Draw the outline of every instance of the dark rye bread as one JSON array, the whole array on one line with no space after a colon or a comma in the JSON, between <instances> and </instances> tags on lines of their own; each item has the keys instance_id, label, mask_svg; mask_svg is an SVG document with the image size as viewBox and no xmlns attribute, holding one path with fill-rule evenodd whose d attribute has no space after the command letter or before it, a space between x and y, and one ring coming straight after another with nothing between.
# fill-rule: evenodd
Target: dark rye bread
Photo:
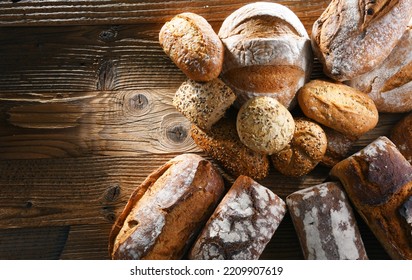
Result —
<instances>
[{"instance_id":1,"label":"dark rye bread","mask_svg":"<svg viewBox=\"0 0 412 280\"><path fill-rule=\"evenodd\" d=\"M236 129L236 122L235 117L229 114L227 117L223 118L212 127L209 131L205 131L194 125L193 124L190 133L195 143L210 156L220 164L225 170L236 178L241 175L245 175L257 179L262 179L268 176L270 164L269 157L262 153L253 151L247 147L241 142Z\"/></svg>"},{"instance_id":2,"label":"dark rye bread","mask_svg":"<svg viewBox=\"0 0 412 280\"><path fill-rule=\"evenodd\" d=\"M351 207L348 199L342 188L341 184L337 182L328 182L292 193L286 199L287 206L299 239L305 259L330 260L351 259L349 260L362 259L368 259L358 227Z\"/></svg>"},{"instance_id":3,"label":"dark rye bread","mask_svg":"<svg viewBox=\"0 0 412 280\"><path fill-rule=\"evenodd\" d=\"M356 137L345 136L345 135L333 129L329 128L325 126L321 126L326 135L327 141L327 148L324 156L321 161L322 164L330 168L334 166L334 165L347 157L349 151L358 138Z\"/></svg>"},{"instance_id":4,"label":"dark rye bread","mask_svg":"<svg viewBox=\"0 0 412 280\"><path fill-rule=\"evenodd\" d=\"M109 236L109 252L112 259L180 259L185 253L198 232L213 211L224 192L224 183L222 177L210 162L195 154L182 154L169 161L149 175L131 196L127 204L115 223Z\"/></svg>"},{"instance_id":5,"label":"dark rye bread","mask_svg":"<svg viewBox=\"0 0 412 280\"><path fill-rule=\"evenodd\" d=\"M201 259L210 260L214 259L239 260L254 260L259 258L265 247L272 237L285 214L286 210L286 206L285 202L267 188L259 184L250 178L245 176L239 176L217 207L191 249L189 255L189 259Z\"/></svg>"},{"instance_id":6,"label":"dark rye bread","mask_svg":"<svg viewBox=\"0 0 412 280\"><path fill-rule=\"evenodd\" d=\"M410 113L399 121L393 128L391 132L390 137L391 141L396 145L399 150L408 161L412 164L412 113Z\"/></svg>"},{"instance_id":7,"label":"dark rye bread","mask_svg":"<svg viewBox=\"0 0 412 280\"><path fill-rule=\"evenodd\" d=\"M377 139L360 151L335 165L331 171L331 176L338 178L342 183L349 197L357 210L390 256L394 259L412 259L411 231L406 230L404 223L406 219L401 216L400 211L402 207L412 194L412 166L397 149L395 145L387 138L383 136Z\"/></svg>"}]
</instances>

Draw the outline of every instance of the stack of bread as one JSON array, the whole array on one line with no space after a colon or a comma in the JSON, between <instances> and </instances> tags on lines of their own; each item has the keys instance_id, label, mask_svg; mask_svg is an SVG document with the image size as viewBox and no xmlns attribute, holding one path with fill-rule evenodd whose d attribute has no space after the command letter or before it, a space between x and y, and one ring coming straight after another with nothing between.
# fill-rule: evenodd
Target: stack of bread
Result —
<instances>
[{"instance_id":1,"label":"stack of bread","mask_svg":"<svg viewBox=\"0 0 412 280\"><path fill-rule=\"evenodd\" d=\"M279 225L288 207L306 259L368 259L350 203L370 227L392 258L412 259L412 115L407 116L393 129L390 139L382 137L348 158L348 153L353 143L377 125L380 112L408 112L412 110L412 38L410 22L412 15L412 0L383 1L343 1L333 0L313 26L310 38L298 17L288 8L276 3L258 2L245 5L227 16L217 34L204 17L188 12L177 15L163 26L159 34L160 46L188 78L177 90L173 98L173 106L192 122L191 136L199 147L236 180L229 189L225 189L222 177L212 163L196 155L186 154L177 157L152 173L133 194L112 230L109 249L112 258L153 259L174 259L186 257L194 259L258 259ZM257 182L269 174L270 164L284 176L305 176L321 163L331 168L331 177L341 182L330 182L292 193L284 201L270 190ZM314 55L322 65L328 80L310 80Z\"/></svg>"}]
</instances>

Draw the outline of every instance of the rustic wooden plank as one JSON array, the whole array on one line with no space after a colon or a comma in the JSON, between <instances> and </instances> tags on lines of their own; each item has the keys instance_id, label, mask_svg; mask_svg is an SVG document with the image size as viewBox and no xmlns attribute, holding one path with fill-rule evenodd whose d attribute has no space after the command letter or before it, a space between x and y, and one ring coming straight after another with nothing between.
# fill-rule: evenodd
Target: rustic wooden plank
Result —
<instances>
[{"instance_id":1,"label":"rustic wooden plank","mask_svg":"<svg viewBox=\"0 0 412 280\"><path fill-rule=\"evenodd\" d=\"M55 25L76 25L99 24L110 24L115 21L118 24L162 23L169 19L176 14L182 12L189 11L197 13L212 21L217 21L221 20L236 9L249 2L232 0L222 1L218 0L206 1L157 1L153 0L145 1L135 1L131 0L115 1L106 0L90 1L85 0L55 1L44 1L40 0L24 1L10 1L2 0L0 3L0 26ZM329 2L328 0L309 0L304 2L300 0L284 1L273 1L287 6L295 12L300 14L303 20L320 14L325 8Z\"/></svg>"},{"instance_id":2,"label":"rustic wooden plank","mask_svg":"<svg viewBox=\"0 0 412 280\"><path fill-rule=\"evenodd\" d=\"M0 229L0 259L5 260L17 260L21 259L38 260L42 260L59 259L62 251L66 242L69 230L69 227L65 226L59 226L55 227L45 227L23 228Z\"/></svg>"},{"instance_id":3,"label":"rustic wooden plank","mask_svg":"<svg viewBox=\"0 0 412 280\"><path fill-rule=\"evenodd\" d=\"M97 155L129 155L143 152L160 153L168 153L200 151L195 145L189 134L190 124L171 104L174 91L166 88L156 90L77 92L62 94L55 93L18 95L4 93L0 95L0 158L19 159Z\"/></svg>"}]
</instances>

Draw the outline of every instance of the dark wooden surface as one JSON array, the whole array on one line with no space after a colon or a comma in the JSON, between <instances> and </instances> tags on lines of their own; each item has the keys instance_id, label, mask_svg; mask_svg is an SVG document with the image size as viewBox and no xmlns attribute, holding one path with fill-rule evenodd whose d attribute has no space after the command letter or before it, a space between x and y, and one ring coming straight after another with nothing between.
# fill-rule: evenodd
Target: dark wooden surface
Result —
<instances>
[{"instance_id":1,"label":"dark wooden surface","mask_svg":"<svg viewBox=\"0 0 412 280\"><path fill-rule=\"evenodd\" d=\"M104 1L1 1L0 7L0 259L107 259L108 236L112 223L125 204L130 194L149 173L166 161L181 153L192 152L208 157L193 142L188 134L189 122L172 107L171 100L175 91L185 78L163 52L158 43L158 33L163 23L177 13L188 11L196 12L209 20L216 31L225 17L249 1ZM263 254L261 259L302 259L302 254L289 216L287 215ZM260 182L284 198L293 191L320 183L328 179L328 169L320 166L303 178L285 178L272 169L269 177ZM298 15L309 32L313 23L330 1L276 1L285 5ZM382 114L377 128L362 137L353 148L353 152L360 149L380 135L387 135L395 122L401 118L403 114ZM371 259L387 259L386 255L366 226L358 219L365 245ZM313 78L322 77L320 65L315 64Z\"/></svg>"}]
</instances>

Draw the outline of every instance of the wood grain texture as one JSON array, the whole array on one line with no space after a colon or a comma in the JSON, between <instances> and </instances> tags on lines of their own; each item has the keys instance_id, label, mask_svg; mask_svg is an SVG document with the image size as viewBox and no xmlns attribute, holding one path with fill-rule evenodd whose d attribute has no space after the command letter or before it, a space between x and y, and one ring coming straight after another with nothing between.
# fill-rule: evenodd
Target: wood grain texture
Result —
<instances>
[{"instance_id":1,"label":"wood grain texture","mask_svg":"<svg viewBox=\"0 0 412 280\"><path fill-rule=\"evenodd\" d=\"M14 26L41 25L41 26L60 25L111 24L113 22L120 24L163 23L178 13L189 11L202 15L210 21L219 21L224 18L236 9L244 5L248 1L222 1L218 0L206 1L165 1L151 0L141 1L125 0L121 1L101 0L94 1L80 0L58 1L44 1L40 0L24 1L14 2L5 0L1 0L0 3L0 26ZM312 0L304 1L305 5L302 5L303 1L299 0L285 1L276 1L276 2L287 6L296 13L300 14L302 20L312 16L318 16L326 7L329 2L328 0Z\"/></svg>"},{"instance_id":2,"label":"wood grain texture","mask_svg":"<svg viewBox=\"0 0 412 280\"><path fill-rule=\"evenodd\" d=\"M107 259L108 234L114 220L124 206L131 192L143 181L146 176L166 161L181 153L192 152L210 158L195 146L188 133L189 122L172 107L172 95L186 78L164 53L158 44L158 32L165 21L180 12L190 11L203 15L217 32L225 16L250 1L131 1L80 0L58 1L0 1L0 259ZM302 252L288 214L262 255L262 259L302 259ZM327 167L319 166L307 176L300 178L288 178L271 169L269 176L260 182L283 198L294 191L329 180ZM299 17L309 33L314 22L330 1L293 0L277 2L290 7ZM392 126L405 114L381 114L378 126L358 140L350 152L356 152L381 135L388 135ZM371 259L384 259L388 257L359 218L362 236ZM312 78L324 78L320 64L315 61ZM229 184L235 180L217 165Z\"/></svg>"}]
</instances>

